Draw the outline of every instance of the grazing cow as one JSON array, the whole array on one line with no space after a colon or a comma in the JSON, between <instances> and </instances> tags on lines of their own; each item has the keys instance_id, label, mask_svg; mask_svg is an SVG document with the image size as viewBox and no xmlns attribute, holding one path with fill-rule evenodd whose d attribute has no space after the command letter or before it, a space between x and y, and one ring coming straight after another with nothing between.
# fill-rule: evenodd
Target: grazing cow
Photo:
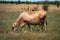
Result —
<instances>
[{"instance_id":1,"label":"grazing cow","mask_svg":"<svg viewBox=\"0 0 60 40\"><path fill-rule=\"evenodd\" d=\"M15 31L17 26L21 26L23 28L25 24L27 24L29 28L29 30L30 28L31 30L30 25L40 25L42 30L42 31L46 30L45 26L46 28L46 17L47 15L45 10L41 10L39 11L26 12L21 13L17 19L16 22L13 23L12 30Z\"/></svg>"}]
</instances>

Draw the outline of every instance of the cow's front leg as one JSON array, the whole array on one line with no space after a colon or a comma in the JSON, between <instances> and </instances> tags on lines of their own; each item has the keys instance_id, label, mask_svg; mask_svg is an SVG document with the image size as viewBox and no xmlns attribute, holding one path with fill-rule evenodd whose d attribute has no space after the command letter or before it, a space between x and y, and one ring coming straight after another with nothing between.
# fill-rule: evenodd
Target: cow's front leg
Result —
<instances>
[{"instance_id":1,"label":"cow's front leg","mask_svg":"<svg viewBox=\"0 0 60 40\"><path fill-rule=\"evenodd\" d=\"M18 29L16 27L12 27L12 31L16 31Z\"/></svg>"},{"instance_id":2,"label":"cow's front leg","mask_svg":"<svg viewBox=\"0 0 60 40\"><path fill-rule=\"evenodd\" d=\"M16 31L17 29L18 23L14 23L12 26L12 31Z\"/></svg>"},{"instance_id":3,"label":"cow's front leg","mask_svg":"<svg viewBox=\"0 0 60 40\"><path fill-rule=\"evenodd\" d=\"M21 29L20 31L24 31L24 28L23 28L25 25L25 23L21 23L20 25Z\"/></svg>"}]
</instances>

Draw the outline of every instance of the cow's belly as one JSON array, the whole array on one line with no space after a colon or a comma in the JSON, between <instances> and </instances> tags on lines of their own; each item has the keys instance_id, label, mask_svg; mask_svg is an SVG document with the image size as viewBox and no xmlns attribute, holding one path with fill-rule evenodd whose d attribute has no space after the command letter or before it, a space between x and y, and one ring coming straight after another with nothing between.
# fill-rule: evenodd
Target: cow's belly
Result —
<instances>
[{"instance_id":1,"label":"cow's belly","mask_svg":"<svg viewBox=\"0 0 60 40\"><path fill-rule=\"evenodd\" d=\"M38 18L35 18L30 20L31 22L32 23L36 23L34 24L39 23L40 20Z\"/></svg>"},{"instance_id":2,"label":"cow's belly","mask_svg":"<svg viewBox=\"0 0 60 40\"><path fill-rule=\"evenodd\" d=\"M25 18L22 20L28 23L34 24L38 24L40 22L39 18L27 18L29 17Z\"/></svg>"},{"instance_id":3,"label":"cow's belly","mask_svg":"<svg viewBox=\"0 0 60 40\"><path fill-rule=\"evenodd\" d=\"M30 21L27 23L34 24L39 24L40 22L41 21L37 21L33 20L33 21L30 22Z\"/></svg>"}]
</instances>

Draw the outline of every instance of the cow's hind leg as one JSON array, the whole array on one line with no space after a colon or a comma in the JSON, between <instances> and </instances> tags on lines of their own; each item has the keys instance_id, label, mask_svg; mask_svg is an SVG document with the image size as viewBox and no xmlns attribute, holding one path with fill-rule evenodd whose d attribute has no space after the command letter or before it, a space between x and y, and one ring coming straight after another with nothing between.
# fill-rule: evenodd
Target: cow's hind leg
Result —
<instances>
[{"instance_id":1,"label":"cow's hind leg","mask_svg":"<svg viewBox=\"0 0 60 40\"><path fill-rule=\"evenodd\" d=\"M44 31L44 20L41 20L41 24L40 22L41 27L40 31Z\"/></svg>"},{"instance_id":2,"label":"cow's hind leg","mask_svg":"<svg viewBox=\"0 0 60 40\"><path fill-rule=\"evenodd\" d=\"M44 29L46 32L47 23L47 19L44 23Z\"/></svg>"},{"instance_id":3,"label":"cow's hind leg","mask_svg":"<svg viewBox=\"0 0 60 40\"><path fill-rule=\"evenodd\" d=\"M47 21L42 21L41 24L41 31L46 31Z\"/></svg>"},{"instance_id":4,"label":"cow's hind leg","mask_svg":"<svg viewBox=\"0 0 60 40\"><path fill-rule=\"evenodd\" d=\"M28 24L29 31L32 31L32 27L31 29L30 24Z\"/></svg>"}]
</instances>

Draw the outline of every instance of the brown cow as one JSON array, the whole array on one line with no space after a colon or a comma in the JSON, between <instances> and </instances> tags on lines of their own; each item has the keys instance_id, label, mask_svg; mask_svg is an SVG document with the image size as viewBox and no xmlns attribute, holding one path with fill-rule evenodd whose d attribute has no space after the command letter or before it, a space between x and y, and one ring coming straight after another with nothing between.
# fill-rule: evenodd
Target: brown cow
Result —
<instances>
[{"instance_id":1,"label":"brown cow","mask_svg":"<svg viewBox=\"0 0 60 40\"><path fill-rule=\"evenodd\" d=\"M25 24L27 24L29 28L29 30L30 28L31 30L30 25L40 25L42 30L42 31L46 30L45 26L46 28L46 21L45 20L47 15L45 10L40 10L40 11L28 12L24 12L20 14L16 21L16 22L13 23L12 30L15 31L17 26L21 26L23 28Z\"/></svg>"}]
</instances>

